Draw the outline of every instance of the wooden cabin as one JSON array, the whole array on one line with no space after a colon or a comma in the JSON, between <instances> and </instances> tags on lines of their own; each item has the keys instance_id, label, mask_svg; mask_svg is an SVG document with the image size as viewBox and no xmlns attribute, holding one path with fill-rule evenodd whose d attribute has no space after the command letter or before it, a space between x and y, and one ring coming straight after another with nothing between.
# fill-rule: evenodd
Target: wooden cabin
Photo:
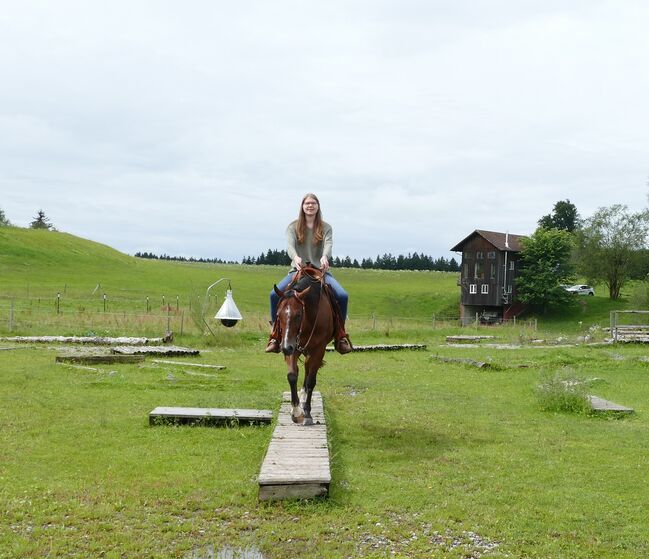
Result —
<instances>
[{"instance_id":1,"label":"wooden cabin","mask_svg":"<svg viewBox=\"0 0 649 559\"><path fill-rule=\"evenodd\" d=\"M461 287L460 313L462 324L467 324L475 321L477 316L482 323L498 322L513 318L523 310L524 306L516 301L516 277L520 267L521 235L480 230L476 230L449 250L462 254L460 277L457 284Z\"/></svg>"}]
</instances>

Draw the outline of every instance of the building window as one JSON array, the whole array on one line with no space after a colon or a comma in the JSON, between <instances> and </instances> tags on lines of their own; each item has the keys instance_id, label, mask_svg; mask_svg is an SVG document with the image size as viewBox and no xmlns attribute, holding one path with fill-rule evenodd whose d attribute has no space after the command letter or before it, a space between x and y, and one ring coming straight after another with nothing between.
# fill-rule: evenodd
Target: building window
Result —
<instances>
[{"instance_id":1,"label":"building window","mask_svg":"<svg viewBox=\"0 0 649 559\"><path fill-rule=\"evenodd\" d=\"M495 251L492 251L487 253L487 258L490 259L494 259L496 258L496 254Z\"/></svg>"},{"instance_id":2,"label":"building window","mask_svg":"<svg viewBox=\"0 0 649 559\"><path fill-rule=\"evenodd\" d=\"M475 269L474 276L475 278L480 279L484 279L484 264L481 260L480 262L476 261L474 271Z\"/></svg>"},{"instance_id":3,"label":"building window","mask_svg":"<svg viewBox=\"0 0 649 559\"><path fill-rule=\"evenodd\" d=\"M496 278L496 265L497 264L493 263L491 265L491 277L492 279Z\"/></svg>"},{"instance_id":4,"label":"building window","mask_svg":"<svg viewBox=\"0 0 649 559\"><path fill-rule=\"evenodd\" d=\"M515 268L515 263L512 259L512 261L510 261L509 266L509 270L514 270Z\"/></svg>"},{"instance_id":5,"label":"building window","mask_svg":"<svg viewBox=\"0 0 649 559\"><path fill-rule=\"evenodd\" d=\"M463 257L466 261L467 260L472 258L472 253L467 251L463 252Z\"/></svg>"},{"instance_id":6,"label":"building window","mask_svg":"<svg viewBox=\"0 0 649 559\"><path fill-rule=\"evenodd\" d=\"M476 255L476 259L483 259L483 252L477 252Z\"/></svg>"},{"instance_id":7,"label":"building window","mask_svg":"<svg viewBox=\"0 0 649 559\"><path fill-rule=\"evenodd\" d=\"M481 287L481 294L488 294L489 292L489 285L487 284L482 284Z\"/></svg>"},{"instance_id":8,"label":"building window","mask_svg":"<svg viewBox=\"0 0 649 559\"><path fill-rule=\"evenodd\" d=\"M469 265L466 261L463 266L463 277L469 278Z\"/></svg>"},{"instance_id":9,"label":"building window","mask_svg":"<svg viewBox=\"0 0 649 559\"><path fill-rule=\"evenodd\" d=\"M476 294L477 292L477 285L475 284L470 284L469 289L469 293L472 294Z\"/></svg>"}]
</instances>

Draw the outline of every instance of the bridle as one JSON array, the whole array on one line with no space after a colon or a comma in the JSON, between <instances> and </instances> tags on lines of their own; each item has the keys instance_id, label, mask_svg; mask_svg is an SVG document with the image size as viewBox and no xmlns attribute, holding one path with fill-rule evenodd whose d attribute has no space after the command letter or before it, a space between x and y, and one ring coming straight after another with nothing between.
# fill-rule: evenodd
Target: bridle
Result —
<instances>
[{"instance_id":1,"label":"bridle","mask_svg":"<svg viewBox=\"0 0 649 559\"><path fill-rule=\"evenodd\" d=\"M319 294L316 314L314 318L312 328L306 343L300 345L300 340L302 337L302 329L304 317L306 316L306 304L304 300L298 296L295 296L302 306L302 314L300 318L300 324L296 340L296 350L302 353L304 353L312 339L316 329L320 312L320 303L322 296L324 281L324 274L314 268L309 267L307 268L302 268L288 286L289 290L301 277L305 276L319 283ZM294 293L299 293L301 292L294 291Z\"/></svg>"}]
</instances>

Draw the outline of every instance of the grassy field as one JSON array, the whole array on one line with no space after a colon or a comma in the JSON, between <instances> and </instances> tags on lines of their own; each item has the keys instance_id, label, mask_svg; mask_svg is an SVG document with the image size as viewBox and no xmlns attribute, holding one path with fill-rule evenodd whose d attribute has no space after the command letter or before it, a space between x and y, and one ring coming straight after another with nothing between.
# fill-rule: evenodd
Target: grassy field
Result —
<instances>
[{"instance_id":1,"label":"grassy field","mask_svg":"<svg viewBox=\"0 0 649 559\"><path fill-rule=\"evenodd\" d=\"M649 493L647 352L643 346L593 346L575 343L593 324L608 320L609 302L599 295L563 318L540 317L538 332L521 325L477 329L507 342L537 339L573 342L544 348L525 343L522 349L446 346L445 335L476 331L430 322L432 313L441 315L458 302L454 275L422 273L385 273L342 269L337 275L352 295L352 336L356 343L401 341L427 344L427 351L330 355L319 376L329 425L333 480L329 499L258 504L256 479L273 427L149 427L147 415L156 406L250 407L276 410L287 383L282 358L262 352L267 327L263 324L268 286L281 277L281 268L192 265L134 260L113 250L64 235L0 229L0 290L4 303L43 300L66 286L71 306L99 284L120 296L124 314L147 293L153 295L199 292L221 276L230 276L245 322L230 330L215 329L216 336L188 332L181 341L202 349L196 363L225 365L227 369L196 377L187 366L152 363L85 367L57 364L53 358L65 348L0 342L0 557L204 557L229 556L283 557L632 558L649 556L649 523L645 517ZM634 416L620 417L545 411L537 389L544 378L555 375L589 381L590 392L636 409ZM43 334L81 333L78 309L58 315ZM491 363L489 370L436 359L462 357ZM117 335L119 324L104 327ZM25 256L13 245L22 241Z\"/></svg>"}]
</instances>

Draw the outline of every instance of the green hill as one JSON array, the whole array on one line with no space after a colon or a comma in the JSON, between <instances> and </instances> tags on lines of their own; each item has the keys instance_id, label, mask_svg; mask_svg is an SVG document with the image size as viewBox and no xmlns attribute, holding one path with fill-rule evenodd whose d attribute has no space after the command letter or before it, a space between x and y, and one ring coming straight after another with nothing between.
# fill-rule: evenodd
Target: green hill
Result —
<instances>
[{"instance_id":1,"label":"green hill","mask_svg":"<svg viewBox=\"0 0 649 559\"><path fill-rule=\"evenodd\" d=\"M0 298L18 300L39 298L53 300L59 292L68 305L97 308L97 302L106 294L113 309L126 311L143 309L148 296L155 308L164 300L169 304L189 308L191 301L202 302L208 286L224 276L230 280L237 304L243 313L252 313L261 317L267 316L268 295L273 285L283 277L288 269L277 266L257 266L193 263L141 259L132 257L101 244L60 232L5 227L0 230ZM430 272L393 272L377 270L337 269L334 273L350 294L350 316L361 318L396 318L430 320L434 315L457 316L459 296L454 273ZM223 289L215 288L214 293L221 297L227 282L223 282Z\"/></svg>"}]
</instances>

